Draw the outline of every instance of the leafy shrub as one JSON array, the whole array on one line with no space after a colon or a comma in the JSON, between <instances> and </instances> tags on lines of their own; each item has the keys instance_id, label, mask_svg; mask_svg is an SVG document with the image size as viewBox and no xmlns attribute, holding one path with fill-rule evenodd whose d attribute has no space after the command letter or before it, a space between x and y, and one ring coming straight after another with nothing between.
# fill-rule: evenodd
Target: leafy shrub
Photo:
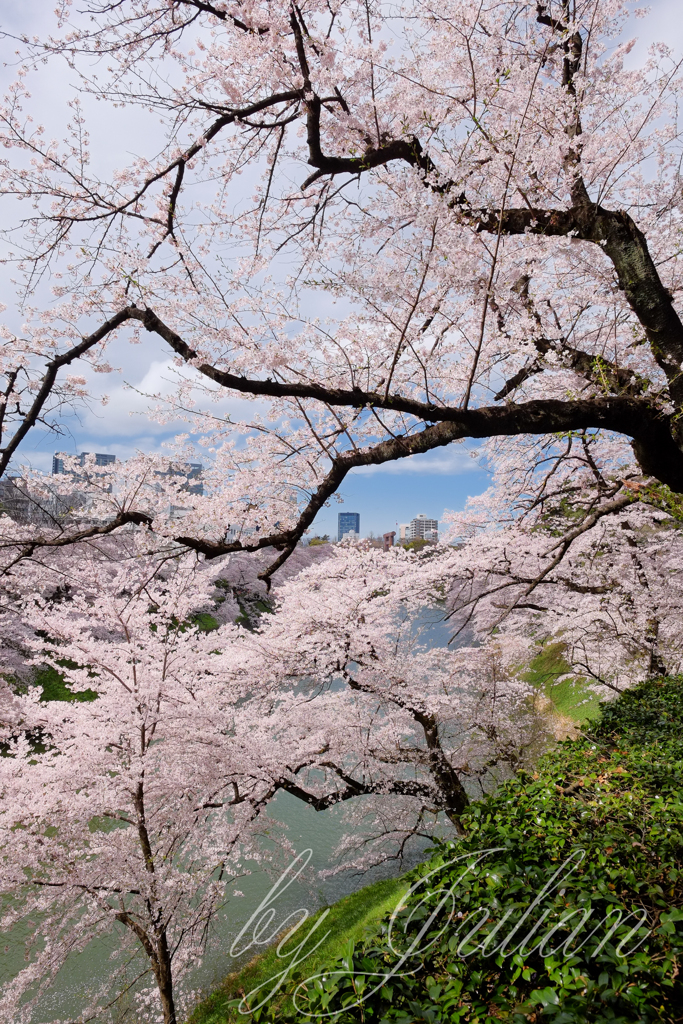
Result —
<instances>
[{"instance_id":1,"label":"leafy shrub","mask_svg":"<svg viewBox=\"0 0 683 1024\"><path fill-rule=\"evenodd\" d=\"M546 1020L553 1023L683 1021L683 987L678 967L683 949L683 678L648 681L604 707L599 722L578 740L567 741L543 758L534 774L520 773L490 797L471 806L465 821L466 837L456 843L442 843L412 875L414 893L392 925L389 919L315 980L304 982L297 995L298 1012L294 1016L258 1011L260 1020L332 1020L342 1024L411 1024L418 1021L484 1024ZM400 962L412 943L419 954Z\"/></svg>"}]
</instances>

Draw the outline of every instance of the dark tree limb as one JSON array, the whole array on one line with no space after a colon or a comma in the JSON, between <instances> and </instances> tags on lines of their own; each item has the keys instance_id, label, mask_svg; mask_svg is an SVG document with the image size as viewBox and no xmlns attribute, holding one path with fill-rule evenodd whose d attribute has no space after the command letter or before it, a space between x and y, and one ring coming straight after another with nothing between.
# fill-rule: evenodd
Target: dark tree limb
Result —
<instances>
[{"instance_id":1,"label":"dark tree limb","mask_svg":"<svg viewBox=\"0 0 683 1024\"><path fill-rule=\"evenodd\" d=\"M130 308L125 308L114 315L99 328L76 345L62 354L49 361L39 388L29 410L8 445L0 450L0 476L4 473L11 459L30 430L37 422L53 390L59 370L83 355L123 323L130 319Z\"/></svg>"},{"instance_id":2,"label":"dark tree limb","mask_svg":"<svg viewBox=\"0 0 683 1024\"><path fill-rule=\"evenodd\" d=\"M461 438L562 432L585 428L609 429L633 438L635 453L645 473L656 477L676 491L683 491L683 453L674 439L671 426L672 418L654 408L646 400L625 396L588 399L564 402L550 399L466 410L424 402L399 395L387 395L355 389L331 388L321 384L284 382L248 378L219 369L206 362L151 310L132 308L129 316L141 321L147 329L161 336L178 355L195 366L203 375L224 387L243 393L268 397L310 399L336 406L382 408L409 414L425 422L440 425L441 431L428 428L420 434L384 442L366 452L341 456L336 462L356 457L359 461L355 465L377 464L421 451L425 451ZM586 370L603 364L600 360L574 349L572 357L577 367ZM606 372L616 375L619 371L608 364Z\"/></svg>"},{"instance_id":3,"label":"dark tree limb","mask_svg":"<svg viewBox=\"0 0 683 1024\"><path fill-rule=\"evenodd\" d=\"M119 512L112 520L104 524L91 526L73 533L65 532L56 537L33 537L25 543L14 541L6 542L0 541L0 550L18 550L14 558L2 570L3 574L9 572L13 566L24 559L32 557L36 550L51 549L53 550L69 546L98 537L109 535L120 528L129 524L151 526L153 520L144 513L131 510Z\"/></svg>"},{"instance_id":4,"label":"dark tree limb","mask_svg":"<svg viewBox=\"0 0 683 1024\"><path fill-rule=\"evenodd\" d=\"M457 772L451 764L441 744L438 722L435 716L415 706L411 701L394 691L384 694L359 682L346 671L343 677L351 689L366 693L377 698L381 696L406 712L422 729L427 750L425 764L433 779L440 797L442 808L457 829L461 830L460 817L469 805L469 799Z\"/></svg>"},{"instance_id":5,"label":"dark tree limb","mask_svg":"<svg viewBox=\"0 0 683 1024\"><path fill-rule=\"evenodd\" d=\"M560 343L555 345L546 338L532 339L541 357L554 350L565 367L574 371L603 389L608 389L622 394L637 395L646 388L648 383L630 370L618 366L601 356L594 356L572 347ZM535 360L515 373L494 396L495 401L504 400L529 378L543 372L545 368L541 359Z\"/></svg>"},{"instance_id":6,"label":"dark tree limb","mask_svg":"<svg viewBox=\"0 0 683 1024\"><path fill-rule=\"evenodd\" d=\"M266 26L254 27L250 27L245 22L233 15L229 14L225 11L204 0L175 0L176 5L181 5L188 6L197 10L197 11L209 14L221 21L229 21L237 28L246 33L262 35L267 33L271 30Z\"/></svg>"},{"instance_id":7,"label":"dark tree limb","mask_svg":"<svg viewBox=\"0 0 683 1024\"><path fill-rule=\"evenodd\" d=\"M438 796L434 788L414 780L395 780L385 783L370 783L354 779L336 766L325 765L334 770L338 777L345 782L345 787L320 795L308 790L294 781L284 778L277 783L277 787L309 805L316 811L323 811L339 803L364 795L398 795L420 797L438 803Z\"/></svg>"}]
</instances>

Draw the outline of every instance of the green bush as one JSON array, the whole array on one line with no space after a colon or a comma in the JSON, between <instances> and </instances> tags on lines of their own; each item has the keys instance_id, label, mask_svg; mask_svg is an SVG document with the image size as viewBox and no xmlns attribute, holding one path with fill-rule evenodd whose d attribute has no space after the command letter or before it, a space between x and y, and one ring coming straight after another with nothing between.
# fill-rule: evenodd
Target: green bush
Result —
<instances>
[{"instance_id":1,"label":"green bush","mask_svg":"<svg viewBox=\"0 0 683 1024\"><path fill-rule=\"evenodd\" d=\"M418 552L422 551L425 547L430 546L432 542L426 540L418 537L417 539L403 543L402 546L407 550L412 550Z\"/></svg>"},{"instance_id":2,"label":"green bush","mask_svg":"<svg viewBox=\"0 0 683 1024\"><path fill-rule=\"evenodd\" d=\"M259 1012L260 1019L283 1021L332 1020L342 1024L411 1024L418 1021L487 1024L546 1020L553 1023L682 1021L683 989L679 967L683 945L683 885L681 879L683 844L683 679L649 681L603 707L601 718L580 739L563 743L543 758L534 774L520 773L490 797L471 806L465 821L466 838L439 846L411 877L417 888L394 922L389 947L389 919L329 967L325 974L299 988L297 1013ZM413 942L421 952L402 963L400 958ZM497 848L493 853L477 858L478 851ZM572 940L571 929L585 923Z\"/></svg>"}]
</instances>

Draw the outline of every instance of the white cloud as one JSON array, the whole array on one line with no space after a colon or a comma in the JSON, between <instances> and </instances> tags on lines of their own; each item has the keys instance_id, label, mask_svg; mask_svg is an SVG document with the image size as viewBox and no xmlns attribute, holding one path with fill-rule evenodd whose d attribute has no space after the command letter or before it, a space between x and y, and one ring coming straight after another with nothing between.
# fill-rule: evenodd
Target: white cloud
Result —
<instances>
[{"instance_id":1,"label":"white cloud","mask_svg":"<svg viewBox=\"0 0 683 1024\"><path fill-rule=\"evenodd\" d=\"M375 466L360 467L352 471L353 474L371 475L376 474L403 474L407 473L422 474L450 475L478 471L480 467L464 446L452 444L443 448Z\"/></svg>"},{"instance_id":2,"label":"white cloud","mask_svg":"<svg viewBox=\"0 0 683 1024\"><path fill-rule=\"evenodd\" d=\"M108 434L123 437L134 437L143 432L158 437L187 431L191 425L180 415L162 423L150 417L150 410L175 394L180 378L171 358L151 361L144 374L138 381L123 381L107 389L107 378L101 376L91 381L92 391L98 395L106 394L110 397L107 405L94 404L84 417L83 424L85 430L101 435L104 427ZM254 401L227 394L214 404L201 394L197 409L205 409L213 415L224 417L230 416L233 421L252 421L257 414L265 414L268 406L262 401ZM199 374L191 370L184 370L182 376L196 379L198 383L204 382ZM161 402L149 398L155 395L160 396Z\"/></svg>"}]
</instances>

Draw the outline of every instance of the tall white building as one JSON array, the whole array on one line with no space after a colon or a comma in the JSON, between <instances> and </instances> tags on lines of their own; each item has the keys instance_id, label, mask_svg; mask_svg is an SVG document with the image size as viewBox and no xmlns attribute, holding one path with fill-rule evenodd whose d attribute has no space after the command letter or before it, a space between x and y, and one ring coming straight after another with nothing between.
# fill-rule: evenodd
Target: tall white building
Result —
<instances>
[{"instance_id":1,"label":"tall white building","mask_svg":"<svg viewBox=\"0 0 683 1024\"><path fill-rule=\"evenodd\" d=\"M424 513L420 513L416 517L412 519L406 532L406 540L415 540L419 539L436 542L438 541L438 521L428 518Z\"/></svg>"}]
</instances>

